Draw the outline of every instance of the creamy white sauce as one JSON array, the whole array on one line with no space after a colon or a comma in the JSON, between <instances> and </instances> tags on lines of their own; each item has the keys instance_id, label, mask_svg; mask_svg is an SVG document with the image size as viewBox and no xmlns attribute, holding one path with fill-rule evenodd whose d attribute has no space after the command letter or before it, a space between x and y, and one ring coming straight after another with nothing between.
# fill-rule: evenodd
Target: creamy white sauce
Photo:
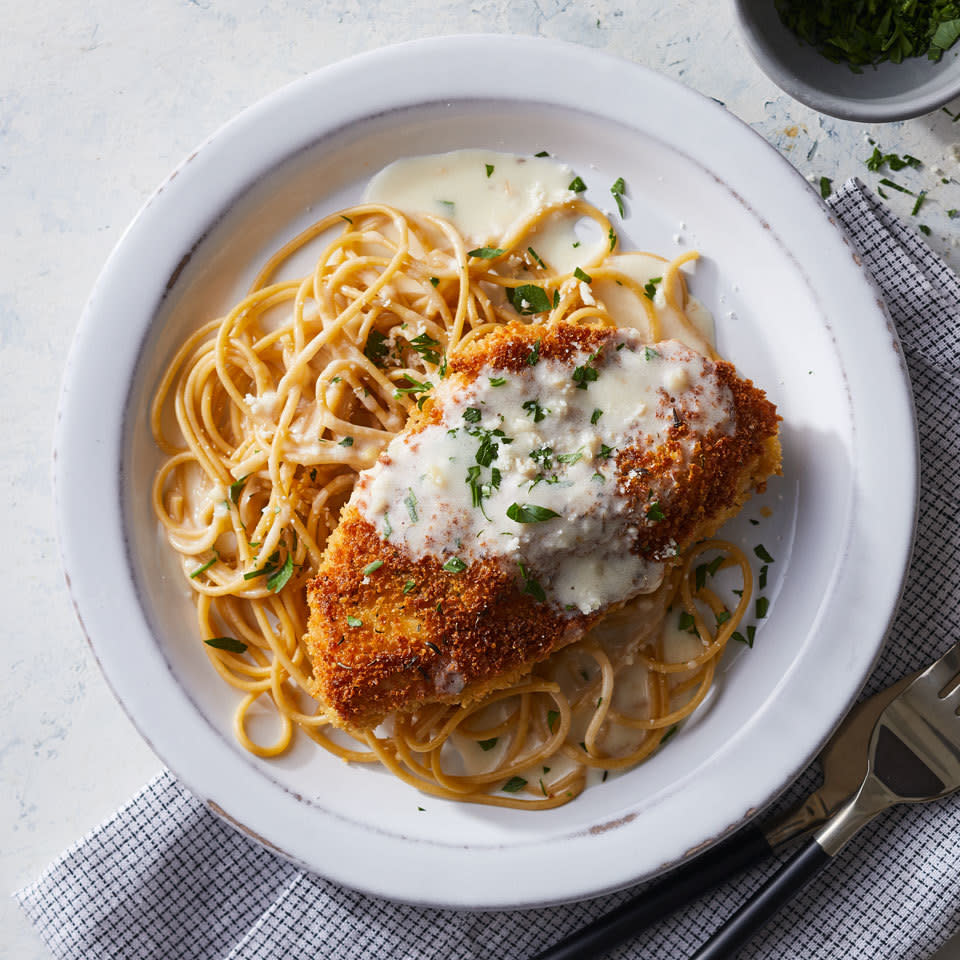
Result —
<instances>
[{"instance_id":1,"label":"creamy white sauce","mask_svg":"<svg viewBox=\"0 0 960 960\"><path fill-rule=\"evenodd\" d=\"M482 557L495 557L524 580L520 564L542 586L549 600L566 610L588 613L659 587L665 567L634 553L639 523L652 523L619 491L615 451L642 443L653 449L664 441L674 422L674 409L688 424L693 435L734 429L732 395L709 371L709 362L675 342L646 347L637 332L625 329L594 358L586 348L567 363L545 359L517 374L488 365L468 386L454 378L440 383L433 395L442 408L442 420L414 434L395 437L375 467L362 473L351 499L362 515L392 543L416 559L428 556L470 563ZM597 376L582 389L572 375L577 367L594 369ZM516 503L525 513L550 517L536 522L520 522L508 515Z\"/></svg>"},{"instance_id":2,"label":"creamy white sauce","mask_svg":"<svg viewBox=\"0 0 960 960\"><path fill-rule=\"evenodd\" d=\"M660 328L658 339L676 339L698 352L706 354L715 346L715 335L712 315L695 297L689 297L683 315L667 305L661 284L658 284L653 303ZM597 278L592 285L594 295L603 301L611 316L615 317L619 325L631 325L645 331L647 323L645 312L638 309L635 293L610 279ZM640 252L627 252L611 256L603 264L637 282L641 286L663 275L667 262L652 254Z\"/></svg>"},{"instance_id":3,"label":"creamy white sauce","mask_svg":"<svg viewBox=\"0 0 960 960\"><path fill-rule=\"evenodd\" d=\"M404 158L389 165L371 180L364 195L367 201L388 204L402 210L426 212L449 220L473 246L496 246L518 225L543 208L572 201L578 196L568 188L576 175L570 167L548 157L526 157L483 150L461 150L443 154ZM601 255L607 242L593 223L569 211L561 211L547 219L524 239L553 270L564 273Z\"/></svg>"}]
</instances>

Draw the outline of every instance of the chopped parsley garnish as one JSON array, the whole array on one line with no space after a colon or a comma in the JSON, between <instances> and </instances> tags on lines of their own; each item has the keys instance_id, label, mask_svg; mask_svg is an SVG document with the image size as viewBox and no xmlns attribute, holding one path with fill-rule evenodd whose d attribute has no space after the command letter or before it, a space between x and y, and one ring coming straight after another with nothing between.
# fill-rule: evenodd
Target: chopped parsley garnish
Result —
<instances>
[{"instance_id":1,"label":"chopped parsley garnish","mask_svg":"<svg viewBox=\"0 0 960 960\"><path fill-rule=\"evenodd\" d=\"M404 585L402 592L406 595L413 591L416 587L416 582L413 580L407 580Z\"/></svg>"},{"instance_id":2,"label":"chopped parsley garnish","mask_svg":"<svg viewBox=\"0 0 960 960\"><path fill-rule=\"evenodd\" d=\"M489 467L493 461L498 458L499 448L498 438L505 443L512 442L511 438L506 438L501 429L490 431L477 430L473 433L481 435L481 441L476 454L476 462L485 467Z\"/></svg>"},{"instance_id":3,"label":"chopped parsley garnish","mask_svg":"<svg viewBox=\"0 0 960 960\"><path fill-rule=\"evenodd\" d=\"M549 710L547 714L547 725L550 732L553 733L561 714L555 710ZM549 768L544 767L544 773L549 772Z\"/></svg>"},{"instance_id":4,"label":"chopped parsley garnish","mask_svg":"<svg viewBox=\"0 0 960 960\"><path fill-rule=\"evenodd\" d=\"M548 157L551 155L546 150L542 150L535 154L533 155L536 157Z\"/></svg>"},{"instance_id":5,"label":"chopped parsley garnish","mask_svg":"<svg viewBox=\"0 0 960 960\"><path fill-rule=\"evenodd\" d=\"M752 648L754 643L756 631L756 625L748 625L746 629L747 629L748 646Z\"/></svg>"},{"instance_id":6,"label":"chopped parsley garnish","mask_svg":"<svg viewBox=\"0 0 960 960\"><path fill-rule=\"evenodd\" d=\"M216 550L214 550L214 556L195 570L189 575L191 579L194 579L214 565L220 558Z\"/></svg>"},{"instance_id":7,"label":"chopped parsley garnish","mask_svg":"<svg viewBox=\"0 0 960 960\"><path fill-rule=\"evenodd\" d=\"M429 280L431 284L435 287L437 287L438 286L440 281L438 277L430 277Z\"/></svg>"},{"instance_id":8,"label":"chopped parsley garnish","mask_svg":"<svg viewBox=\"0 0 960 960\"><path fill-rule=\"evenodd\" d=\"M382 560L375 560L362 569L363 575L366 576L374 572L384 565Z\"/></svg>"},{"instance_id":9,"label":"chopped parsley garnish","mask_svg":"<svg viewBox=\"0 0 960 960\"><path fill-rule=\"evenodd\" d=\"M534 422L538 423L545 419L546 412L539 403L537 399L525 401L522 405L522 408L528 415L533 417Z\"/></svg>"},{"instance_id":10,"label":"chopped parsley garnish","mask_svg":"<svg viewBox=\"0 0 960 960\"><path fill-rule=\"evenodd\" d=\"M824 57L834 62L846 62L854 73L862 73L863 66L888 60L897 64L910 57L924 56L937 62L960 36L960 12L951 0L912 0L908 3L880 0L867 4L847 0L826 5L810 0L777 0L775 6L783 23L802 40L817 48Z\"/></svg>"},{"instance_id":11,"label":"chopped parsley garnish","mask_svg":"<svg viewBox=\"0 0 960 960\"><path fill-rule=\"evenodd\" d=\"M819 182L820 194L823 199L827 199L832 193L832 180L825 176L821 176Z\"/></svg>"},{"instance_id":12,"label":"chopped parsley garnish","mask_svg":"<svg viewBox=\"0 0 960 960\"><path fill-rule=\"evenodd\" d=\"M214 648L238 654L243 653L247 650L247 644L232 637L226 636L221 637L215 637L204 640L205 644Z\"/></svg>"},{"instance_id":13,"label":"chopped parsley garnish","mask_svg":"<svg viewBox=\"0 0 960 960\"><path fill-rule=\"evenodd\" d=\"M352 225L353 221L349 216L342 214L340 215L342 219Z\"/></svg>"},{"instance_id":14,"label":"chopped parsley garnish","mask_svg":"<svg viewBox=\"0 0 960 960\"><path fill-rule=\"evenodd\" d=\"M910 190L893 181L888 178L882 178L879 182L883 185L899 191L899 192L913 196L915 194Z\"/></svg>"},{"instance_id":15,"label":"chopped parsley garnish","mask_svg":"<svg viewBox=\"0 0 960 960\"><path fill-rule=\"evenodd\" d=\"M426 361L433 364L440 364L442 350L436 348L442 348L441 343L433 338L425 332L409 341L411 347Z\"/></svg>"},{"instance_id":16,"label":"chopped parsley garnish","mask_svg":"<svg viewBox=\"0 0 960 960\"><path fill-rule=\"evenodd\" d=\"M513 503L507 509L506 514L512 521L525 524L539 522L543 522L560 517L560 514L548 508L533 504L523 504Z\"/></svg>"},{"instance_id":17,"label":"chopped parsley garnish","mask_svg":"<svg viewBox=\"0 0 960 960\"><path fill-rule=\"evenodd\" d=\"M655 296L657 285L662 281L662 277L656 277L650 279L644 286L644 292L648 299L653 300Z\"/></svg>"},{"instance_id":18,"label":"chopped parsley garnish","mask_svg":"<svg viewBox=\"0 0 960 960\"><path fill-rule=\"evenodd\" d=\"M758 579L758 585L760 590L765 589L767 584L768 570L768 566L765 564L761 567Z\"/></svg>"},{"instance_id":19,"label":"chopped parsley garnish","mask_svg":"<svg viewBox=\"0 0 960 960\"><path fill-rule=\"evenodd\" d=\"M731 618L731 614L727 610L723 610L716 614L715 613L716 622L718 627Z\"/></svg>"},{"instance_id":20,"label":"chopped parsley garnish","mask_svg":"<svg viewBox=\"0 0 960 960\"><path fill-rule=\"evenodd\" d=\"M916 216L925 201L927 195L926 191L921 191L917 196L916 200L911 212L911 216Z\"/></svg>"},{"instance_id":21,"label":"chopped parsley garnish","mask_svg":"<svg viewBox=\"0 0 960 960\"><path fill-rule=\"evenodd\" d=\"M460 573L467 569L467 565L463 560L458 557L452 557L443 564L441 569L450 573Z\"/></svg>"},{"instance_id":22,"label":"chopped parsley garnish","mask_svg":"<svg viewBox=\"0 0 960 960\"><path fill-rule=\"evenodd\" d=\"M352 446L354 442L354 438L351 436L346 436L339 442L339 446L348 447Z\"/></svg>"},{"instance_id":23,"label":"chopped parsley garnish","mask_svg":"<svg viewBox=\"0 0 960 960\"><path fill-rule=\"evenodd\" d=\"M592 277L585 272L578 266L574 269L574 277L579 280L588 284L592 283Z\"/></svg>"},{"instance_id":24,"label":"chopped parsley garnish","mask_svg":"<svg viewBox=\"0 0 960 960\"><path fill-rule=\"evenodd\" d=\"M678 729L679 729L679 725L674 725L667 730L661 738L660 745L662 745L675 735Z\"/></svg>"},{"instance_id":25,"label":"chopped parsley garnish","mask_svg":"<svg viewBox=\"0 0 960 960\"><path fill-rule=\"evenodd\" d=\"M752 642L748 640L745 636L738 631L734 631L731 635L731 638L737 642L742 643L752 648Z\"/></svg>"},{"instance_id":26,"label":"chopped parsley garnish","mask_svg":"<svg viewBox=\"0 0 960 960\"><path fill-rule=\"evenodd\" d=\"M396 386L394 392L395 397L405 394L413 396L429 391L434 386L430 381L420 382L405 373L403 379L411 386L403 387ZM420 406L425 398L421 398L418 402Z\"/></svg>"},{"instance_id":27,"label":"chopped parsley garnish","mask_svg":"<svg viewBox=\"0 0 960 960\"><path fill-rule=\"evenodd\" d=\"M580 176L576 176L571 182L568 187L569 190L578 193L584 192L587 188L586 185Z\"/></svg>"},{"instance_id":28,"label":"chopped parsley garnish","mask_svg":"<svg viewBox=\"0 0 960 960\"><path fill-rule=\"evenodd\" d=\"M601 448L599 453L597 456L601 459L609 459L615 451L615 448L608 446L604 444L601 444Z\"/></svg>"},{"instance_id":29,"label":"chopped parsley garnish","mask_svg":"<svg viewBox=\"0 0 960 960\"><path fill-rule=\"evenodd\" d=\"M603 415L603 411L599 408L595 408L591 416L590 424L596 424Z\"/></svg>"},{"instance_id":30,"label":"chopped parsley garnish","mask_svg":"<svg viewBox=\"0 0 960 960\"><path fill-rule=\"evenodd\" d=\"M661 355L658 351L648 346L644 347L644 357L646 361L650 361L655 359L659 359Z\"/></svg>"},{"instance_id":31,"label":"chopped parsley garnish","mask_svg":"<svg viewBox=\"0 0 960 960\"><path fill-rule=\"evenodd\" d=\"M762 544L758 544L754 549L754 553L759 559L765 563L773 563L774 559Z\"/></svg>"},{"instance_id":32,"label":"chopped parsley garnish","mask_svg":"<svg viewBox=\"0 0 960 960\"><path fill-rule=\"evenodd\" d=\"M520 791L527 785L527 781L525 779L518 776L512 776L500 789L505 792L515 793Z\"/></svg>"},{"instance_id":33,"label":"chopped parsley garnish","mask_svg":"<svg viewBox=\"0 0 960 960\"><path fill-rule=\"evenodd\" d=\"M679 614L678 625L679 629L693 634L699 636L694 616L684 610Z\"/></svg>"},{"instance_id":34,"label":"chopped parsley garnish","mask_svg":"<svg viewBox=\"0 0 960 960\"><path fill-rule=\"evenodd\" d=\"M506 287L507 298L513 308L521 315L528 315L546 312L551 309L551 301L544 289L539 286L531 284L525 284L515 287Z\"/></svg>"},{"instance_id":35,"label":"chopped parsley garnish","mask_svg":"<svg viewBox=\"0 0 960 960\"><path fill-rule=\"evenodd\" d=\"M464 421L470 423L478 423L481 419L482 414L479 408L473 407L468 407L463 414Z\"/></svg>"},{"instance_id":36,"label":"chopped parsley garnish","mask_svg":"<svg viewBox=\"0 0 960 960\"><path fill-rule=\"evenodd\" d=\"M566 464L573 464L579 462L583 457L583 446L573 453L562 454L557 456L557 461Z\"/></svg>"},{"instance_id":37,"label":"chopped parsley garnish","mask_svg":"<svg viewBox=\"0 0 960 960\"><path fill-rule=\"evenodd\" d=\"M362 619L355 617L351 615L347 615L346 620L347 624L352 628L357 628L362 626Z\"/></svg>"},{"instance_id":38,"label":"chopped parsley garnish","mask_svg":"<svg viewBox=\"0 0 960 960\"><path fill-rule=\"evenodd\" d=\"M532 366L536 365L539 361L540 355L541 338L538 338L526 358L526 364Z\"/></svg>"},{"instance_id":39,"label":"chopped parsley garnish","mask_svg":"<svg viewBox=\"0 0 960 960\"><path fill-rule=\"evenodd\" d=\"M522 562L518 562L518 566L524 582L524 593L530 594L536 600L542 603L546 601L546 594L539 582L529 574L527 567Z\"/></svg>"},{"instance_id":40,"label":"chopped parsley garnish","mask_svg":"<svg viewBox=\"0 0 960 960\"><path fill-rule=\"evenodd\" d=\"M404 503L407 509L412 523L418 523L417 505L417 500L414 493L411 488L408 488L408 496L404 499Z\"/></svg>"},{"instance_id":41,"label":"chopped parsley garnish","mask_svg":"<svg viewBox=\"0 0 960 960\"><path fill-rule=\"evenodd\" d=\"M250 474L247 474L229 485L229 496L231 501L236 505L239 501L242 490Z\"/></svg>"},{"instance_id":42,"label":"chopped parsley garnish","mask_svg":"<svg viewBox=\"0 0 960 960\"><path fill-rule=\"evenodd\" d=\"M646 515L648 519L655 522L659 522L665 519L665 515L660 506L658 501L654 500L648 507L646 511Z\"/></svg>"},{"instance_id":43,"label":"chopped parsley garnish","mask_svg":"<svg viewBox=\"0 0 960 960\"><path fill-rule=\"evenodd\" d=\"M626 192L625 180L620 176L611 187L610 191L616 201L620 216L623 217L624 215L623 197Z\"/></svg>"},{"instance_id":44,"label":"chopped parsley garnish","mask_svg":"<svg viewBox=\"0 0 960 960\"><path fill-rule=\"evenodd\" d=\"M611 252L615 249L617 242L617 236L612 226L611 226L608 232L609 248Z\"/></svg>"},{"instance_id":45,"label":"chopped parsley garnish","mask_svg":"<svg viewBox=\"0 0 960 960\"><path fill-rule=\"evenodd\" d=\"M926 236L931 236L931 228L924 224L920 224L917 229Z\"/></svg>"},{"instance_id":46,"label":"chopped parsley garnish","mask_svg":"<svg viewBox=\"0 0 960 960\"><path fill-rule=\"evenodd\" d=\"M279 592L291 578L294 566L292 554L288 552L283 565L272 573L268 575L267 584L268 589L275 593Z\"/></svg>"},{"instance_id":47,"label":"chopped parsley garnish","mask_svg":"<svg viewBox=\"0 0 960 960\"><path fill-rule=\"evenodd\" d=\"M384 539L388 539L391 535L393 531L392 525L389 519L389 515L385 513L384 520L383 529L383 533Z\"/></svg>"},{"instance_id":48,"label":"chopped parsley garnish","mask_svg":"<svg viewBox=\"0 0 960 960\"><path fill-rule=\"evenodd\" d=\"M873 154L864 162L870 171L877 172L885 165L889 165L892 171L897 172L908 166L919 169L923 163L917 158L907 154L902 157L895 154L883 154L878 147L874 146Z\"/></svg>"},{"instance_id":49,"label":"chopped parsley garnish","mask_svg":"<svg viewBox=\"0 0 960 960\"><path fill-rule=\"evenodd\" d=\"M762 619L766 617L769 607L769 600L765 597L758 597L756 601L756 615L757 619Z\"/></svg>"},{"instance_id":50,"label":"chopped parsley garnish","mask_svg":"<svg viewBox=\"0 0 960 960\"><path fill-rule=\"evenodd\" d=\"M505 385L508 380L504 377L492 377L488 378L491 387L499 387Z\"/></svg>"},{"instance_id":51,"label":"chopped parsley garnish","mask_svg":"<svg viewBox=\"0 0 960 960\"><path fill-rule=\"evenodd\" d=\"M454 213L456 205L453 201L445 200L438 200L438 203L446 209L448 213L452 215Z\"/></svg>"},{"instance_id":52,"label":"chopped parsley garnish","mask_svg":"<svg viewBox=\"0 0 960 960\"><path fill-rule=\"evenodd\" d=\"M467 256L474 257L480 259L493 259L502 255L505 251L500 248L482 247L468 251Z\"/></svg>"},{"instance_id":53,"label":"chopped parsley garnish","mask_svg":"<svg viewBox=\"0 0 960 960\"><path fill-rule=\"evenodd\" d=\"M389 355L390 350L386 343L387 337L381 332L374 329L369 332L363 353L376 366L382 366L381 361Z\"/></svg>"},{"instance_id":54,"label":"chopped parsley garnish","mask_svg":"<svg viewBox=\"0 0 960 960\"><path fill-rule=\"evenodd\" d=\"M494 737L489 739L477 741L478 744L483 751L488 751L494 748L498 742L498 738Z\"/></svg>"},{"instance_id":55,"label":"chopped parsley garnish","mask_svg":"<svg viewBox=\"0 0 960 960\"><path fill-rule=\"evenodd\" d=\"M485 165L486 177L489 178L491 177L496 167L492 164L486 163Z\"/></svg>"},{"instance_id":56,"label":"chopped parsley garnish","mask_svg":"<svg viewBox=\"0 0 960 960\"><path fill-rule=\"evenodd\" d=\"M531 246L527 248L529 254L536 263L542 267L545 267L544 261L541 258Z\"/></svg>"},{"instance_id":57,"label":"chopped parsley garnish","mask_svg":"<svg viewBox=\"0 0 960 960\"><path fill-rule=\"evenodd\" d=\"M573 380L577 385L577 389L587 390L589 382L595 382L598 378L598 372L596 368L588 365L576 366L572 375Z\"/></svg>"}]
</instances>

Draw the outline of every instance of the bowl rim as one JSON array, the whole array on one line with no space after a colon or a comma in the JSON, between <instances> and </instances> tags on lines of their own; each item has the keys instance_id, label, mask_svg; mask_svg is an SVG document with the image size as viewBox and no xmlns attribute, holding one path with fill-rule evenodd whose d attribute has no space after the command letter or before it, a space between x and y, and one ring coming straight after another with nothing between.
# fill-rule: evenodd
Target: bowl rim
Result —
<instances>
[{"instance_id":1,"label":"bowl rim","mask_svg":"<svg viewBox=\"0 0 960 960\"><path fill-rule=\"evenodd\" d=\"M502 862L510 862L509 849L497 851L497 872L473 887L402 889L372 875L335 850L297 849L296 833L276 824L299 822L298 797L272 795L252 765L233 755L204 755L212 734L194 716L188 699L161 676L157 684L137 684L129 676L130 637L118 636L117 621L136 634L139 652L149 659L156 645L134 590L126 551L120 469L124 461L123 404L116 397L129 397L128 384L111 384L103 375L118 361L132 374L139 355L125 344L121 351L109 336L116 317L133 318L142 326L141 337L155 320L156 303L146 310L136 268L162 261L161 252L174 264L195 239L178 215L178 202L207 185L219 202L232 187L220 180L226 157L239 158L248 181L264 163L274 166L293 153L290 143L299 141L292 133L285 140L284 119L297 115L319 92L349 88L354 95L331 104L320 133L311 132L310 139L385 111L436 100L435 76L446 76L444 102L481 99L552 103L628 123L642 104L624 108L622 95L597 107L598 89L611 94L631 84L672 98L695 118L703 135L721 143L726 136L749 158L758 158L783 175L771 186L755 184L751 166L725 153L718 161L730 189L762 198L787 192L797 241L821 257L827 276L837 270L848 285L847 296L868 317L867 349L888 384L867 431L887 438L891 429L912 445L877 481L881 489L917 504L917 453L911 392L895 332L863 267L855 264L847 242L834 220L801 175L754 131L718 103L640 65L565 42L485 34L417 40L365 53L328 66L273 93L228 122L175 170L149 199L116 246L89 296L69 355L55 425L55 506L65 575L82 625L112 690L151 747L209 807L240 829L307 870L378 896L422 904L497 909L518 906L536 906L606 893L643 878L625 867L625 829L599 831L590 840L591 848L618 863L600 884L593 878L550 877L551 883L534 894L503 882ZM719 840L730 830L751 817L805 769L859 693L883 646L905 580L916 513L887 519L888 556L898 559L881 573L882 600L859 614L860 626L872 640L858 647L843 680L843 703L835 702L804 729L801 745L773 776L759 770L745 771L742 797L705 813L706 825L696 844L661 864L654 873ZM363 841L376 857L377 843L393 843L383 835L359 838L337 822L343 844ZM871 544L855 529L847 543L849 560L865 559ZM420 848L420 869L440 871L449 863L443 857ZM798 690L786 698L798 710L820 695ZM492 62L521 65L492 79L482 68ZM269 800L275 820L265 825L258 805ZM262 123L278 136L274 144L262 138ZM401 78L386 89L376 75ZM90 423L96 423L96 444L90 449ZM475 847L469 852L479 869L482 855ZM241 176L235 169L222 179L233 183ZM181 744L189 740L195 751L187 757ZM156 282L175 282L176 272Z\"/></svg>"}]
</instances>

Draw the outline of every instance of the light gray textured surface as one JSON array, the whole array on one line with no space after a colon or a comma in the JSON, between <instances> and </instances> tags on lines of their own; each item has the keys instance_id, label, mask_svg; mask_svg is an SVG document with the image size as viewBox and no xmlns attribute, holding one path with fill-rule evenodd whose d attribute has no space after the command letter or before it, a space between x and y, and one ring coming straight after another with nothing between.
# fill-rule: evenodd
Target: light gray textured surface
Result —
<instances>
[{"instance_id":1,"label":"light gray textured surface","mask_svg":"<svg viewBox=\"0 0 960 960\"><path fill-rule=\"evenodd\" d=\"M0 891L7 892L33 878L50 859L113 810L160 768L109 693L74 617L57 560L49 480L49 455L60 375L79 312L106 256L153 187L205 136L244 107L290 80L349 54L417 36L473 32L536 34L584 43L641 62L721 100L811 177L829 176L838 184L855 173L874 186L880 177L863 166L872 136L885 152L910 153L924 161L924 168L891 175L910 189L930 189L929 198L915 221L931 227L930 243L957 267L960 220L949 220L946 210L960 207L960 124L943 111L904 123L869 127L821 117L779 93L750 62L737 37L727 4L666 4L637 0L628 7L607 1L495 0L441 6L421 0L379 0L351 10L327 2L157 1L146 12L123 2L47 0L26 4L0 0L3 28L0 67L0 398L4 441L0 458L8 541L0 570L7 667L0 680ZM0 955L32 960L48 956L9 898L0 899ZM913 198L889 190L891 207L909 220Z\"/></svg>"}]
</instances>

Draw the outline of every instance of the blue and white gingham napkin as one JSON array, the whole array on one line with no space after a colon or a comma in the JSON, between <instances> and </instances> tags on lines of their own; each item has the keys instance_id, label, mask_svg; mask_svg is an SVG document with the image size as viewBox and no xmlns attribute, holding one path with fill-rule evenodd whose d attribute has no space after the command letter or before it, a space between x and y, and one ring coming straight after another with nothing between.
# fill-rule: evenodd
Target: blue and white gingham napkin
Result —
<instances>
[{"instance_id":1,"label":"blue and white gingham napkin","mask_svg":"<svg viewBox=\"0 0 960 960\"><path fill-rule=\"evenodd\" d=\"M636 890L550 909L492 913L424 909L371 898L299 870L230 828L164 772L104 824L74 846L16 898L56 957L83 960L114 958L142 960L295 960L301 958L412 960L527 957L621 903ZM918 547L908 584L889 644L865 692L872 693L937 657L948 644L960 640L960 280L923 242L870 197L860 183L851 180L829 202L880 287L897 326L911 374L919 423L922 471ZM863 832L834 863L740 955L751 960L883 958L924 959L960 927L960 798L951 798L934 806L896 808ZM776 867L769 863L730 883L611 955L620 960L648 957L671 960L687 957ZM818 774L809 769L780 803L785 806L815 787Z\"/></svg>"}]
</instances>

